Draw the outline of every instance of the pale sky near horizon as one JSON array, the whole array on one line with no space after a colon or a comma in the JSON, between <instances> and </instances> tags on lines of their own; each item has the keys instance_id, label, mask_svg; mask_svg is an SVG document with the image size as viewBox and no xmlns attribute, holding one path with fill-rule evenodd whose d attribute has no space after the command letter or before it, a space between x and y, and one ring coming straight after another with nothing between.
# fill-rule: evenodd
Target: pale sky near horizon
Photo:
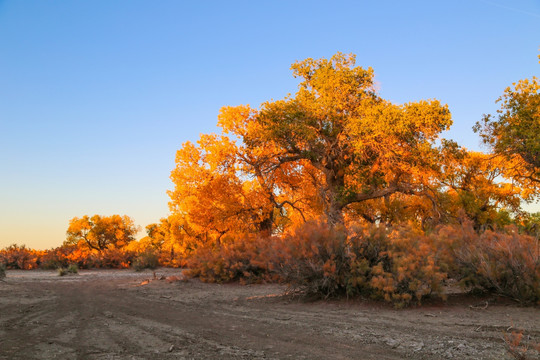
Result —
<instances>
[{"instance_id":1,"label":"pale sky near horizon","mask_svg":"<svg viewBox=\"0 0 540 360\"><path fill-rule=\"evenodd\" d=\"M186 141L196 141L200 133L216 132L217 115L221 106L247 104L257 108L265 100L278 99L296 91L298 83L289 69L292 62L308 58L330 57L338 51L357 54L357 65L374 68L381 97L397 103L435 98L449 105L455 123L446 136L471 149L481 149L479 138L470 128L485 114L497 110L496 100L507 86L520 79L540 76L538 58L540 43L540 0L374 1L131 1L64 1L60 2L0 0L0 248L15 243L41 249L62 245L69 219L87 214L127 214L143 227L168 215L168 190L173 187L168 175L174 166L175 151ZM540 211L538 203L530 209Z\"/></svg>"}]
</instances>

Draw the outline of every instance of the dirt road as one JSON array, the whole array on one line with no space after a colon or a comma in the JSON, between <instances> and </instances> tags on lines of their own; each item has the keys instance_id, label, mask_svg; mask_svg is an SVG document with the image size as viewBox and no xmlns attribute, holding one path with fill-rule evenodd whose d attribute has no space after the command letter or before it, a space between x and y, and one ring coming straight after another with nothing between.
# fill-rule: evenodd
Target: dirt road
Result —
<instances>
[{"instance_id":1,"label":"dirt road","mask_svg":"<svg viewBox=\"0 0 540 360\"><path fill-rule=\"evenodd\" d=\"M82 270L78 276L60 277L53 271L8 271L6 281L0 283L0 359L404 359L509 359L501 336L510 327L525 330L525 334L540 339L540 308L520 308L511 304L492 304L472 310L470 306L481 299L472 299L470 304L460 300L448 304L428 305L419 308L396 310L388 306L359 301L341 301L308 303L281 296L285 289L278 285L254 285L250 286L207 284L194 280L170 283L163 280L153 280L142 286L144 280L153 278L153 272L136 273L128 270ZM180 270L160 269L156 275L179 275Z\"/></svg>"}]
</instances>

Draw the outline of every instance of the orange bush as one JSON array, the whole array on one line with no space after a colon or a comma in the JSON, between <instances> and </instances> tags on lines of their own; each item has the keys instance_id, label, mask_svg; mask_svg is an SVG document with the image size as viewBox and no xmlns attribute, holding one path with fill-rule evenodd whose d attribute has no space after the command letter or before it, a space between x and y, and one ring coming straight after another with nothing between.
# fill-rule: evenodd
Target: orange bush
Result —
<instances>
[{"instance_id":1,"label":"orange bush","mask_svg":"<svg viewBox=\"0 0 540 360\"><path fill-rule=\"evenodd\" d=\"M116 248L100 251L86 248L80 248L75 245L64 245L44 252L40 259L40 267L46 269L55 269L69 266L73 264L82 269L97 268L129 268L136 254L123 248L118 249Z\"/></svg>"},{"instance_id":2,"label":"orange bush","mask_svg":"<svg viewBox=\"0 0 540 360\"><path fill-rule=\"evenodd\" d=\"M269 280L280 280L289 284L291 288L299 291L308 296L328 298L337 295L365 295L391 302L398 306L404 306L412 302L419 302L426 296L433 294L442 295L442 284L447 275L438 267L432 240L409 225L391 229L380 226L358 227L348 236L345 229L331 228L324 223L309 222L282 236L265 238L249 235L224 238L220 244L204 244L195 249L188 259L189 275L200 277L202 281L223 282L238 280L250 282Z\"/></svg>"},{"instance_id":3,"label":"orange bush","mask_svg":"<svg viewBox=\"0 0 540 360\"><path fill-rule=\"evenodd\" d=\"M129 268L135 256L133 252L127 251L123 249L111 248L113 249L107 249L100 252L96 251L94 252L88 257L87 264L89 268L117 268L115 269Z\"/></svg>"},{"instance_id":4,"label":"orange bush","mask_svg":"<svg viewBox=\"0 0 540 360\"><path fill-rule=\"evenodd\" d=\"M0 263L3 263L7 269L34 269L38 267L39 263L39 259L42 252L28 248L24 245L20 246L14 244L5 248L0 251Z\"/></svg>"},{"instance_id":5,"label":"orange bush","mask_svg":"<svg viewBox=\"0 0 540 360\"><path fill-rule=\"evenodd\" d=\"M540 303L540 252L538 240L528 235L519 233L516 227L511 226L499 231L486 231L477 235L472 229L472 225L467 223L462 226L442 227L438 233L444 236L454 257L454 270L461 279L464 286L480 287L485 290L507 296L522 302Z\"/></svg>"},{"instance_id":6,"label":"orange bush","mask_svg":"<svg viewBox=\"0 0 540 360\"><path fill-rule=\"evenodd\" d=\"M350 273L349 260L347 246L347 238L343 230L332 230L323 223L315 222L309 222L280 238L275 239L269 256L271 264L270 269L277 274L295 290L299 290L308 296L323 297L329 297L341 293L345 293L347 286L347 280Z\"/></svg>"},{"instance_id":7,"label":"orange bush","mask_svg":"<svg viewBox=\"0 0 540 360\"><path fill-rule=\"evenodd\" d=\"M268 268L267 250L269 244L268 239L259 237L255 235L241 234L235 237L231 236L224 239L218 244L205 244L201 245L194 250L187 259L188 275L199 277L202 281L213 282L227 282L237 280L244 282L258 282L270 279Z\"/></svg>"},{"instance_id":8,"label":"orange bush","mask_svg":"<svg viewBox=\"0 0 540 360\"><path fill-rule=\"evenodd\" d=\"M144 269L156 269L159 265L159 257L157 251L147 250L149 251L139 253L135 255L131 264L132 268L136 270L136 271L140 271Z\"/></svg>"},{"instance_id":9,"label":"orange bush","mask_svg":"<svg viewBox=\"0 0 540 360\"><path fill-rule=\"evenodd\" d=\"M181 251L181 247L174 241L158 241L148 236L137 241L133 241L123 248L125 250L133 253L134 257L132 265L140 269L145 268L154 268L158 266L175 267L179 267L183 265L183 255ZM155 229L159 225L152 224L150 228ZM152 236L156 236L154 232Z\"/></svg>"},{"instance_id":10,"label":"orange bush","mask_svg":"<svg viewBox=\"0 0 540 360\"><path fill-rule=\"evenodd\" d=\"M163 262L159 261L160 253L152 248L142 247L138 249L134 249L128 246L120 248L114 248L106 249L101 251L75 245L65 245L52 249L43 251L33 250L24 246L12 245L8 247L0 250L0 264L4 264L7 269L33 269L38 268L51 270L61 268L65 268L71 265L77 265L79 269L98 268L129 268L137 259L141 258L148 264L150 264L150 254L156 258L151 261L151 267L162 265L169 265L176 261L178 263L178 259L172 255L170 250L162 256L168 260Z\"/></svg>"},{"instance_id":11,"label":"orange bush","mask_svg":"<svg viewBox=\"0 0 540 360\"><path fill-rule=\"evenodd\" d=\"M60 268L67 267L70 263L68 259L71 253L77 250L77 246L71 245L73 246L63 246L45 251L40 258L40 263L39 268L46 269L50 270ZM85 266L80 262L76 263L79 268L84 268Z\"/></svg>"},{"instance_id":12,"label":"orange bush","mask_svg":"<svg viewBox=\"0 0 540 360\"><path fill-rule=\"evenodd\" d=\"M438 265L433 242L423 232L410 225L403 224L394 228L368 227L361 233L351 238L357 249L354 253L356 262L360 259L368 260L370 267L369 274L369 290L374 298L380 298L393 303L397 306L403 306L413 302L419 302L425 297L433 294L444 298L442 284L448 275Z\"/></svg>"},{"instance_id":13,"label":"orange bush","mask_svg":"<svg viewBox=\"0 0 540 360\"><path fill-rule=\"evenodd\" d=\"M519 360L531 360L540 358L540 343L536 343L530 336L527 336L528 340L524 340L523 331L513 331L510 333L504 333L504 339L505 345L507 350L512 357Z\"/></svg>"},{"instance_id":14,"label":"orange bush","mask_svg":"<svg viewBox=\"0 0 540 360\"><path fill-rule=\"evenodd\" d=\"M366 295L393 303L397 306L404 306L412 302L420 302L423 297L433 294L442 295L442 284L447 275L437 265L432 241L421 232L409 226L404 226L393 229L374 225L356 228L347 236L345 230L332 229L323 223L308 223L277 241L278 247L273 247L280 250L274 253L272 270L280 274L285 281L308 295L328 297L341 294L352 295Z\"/></svg>"}]
</instances>

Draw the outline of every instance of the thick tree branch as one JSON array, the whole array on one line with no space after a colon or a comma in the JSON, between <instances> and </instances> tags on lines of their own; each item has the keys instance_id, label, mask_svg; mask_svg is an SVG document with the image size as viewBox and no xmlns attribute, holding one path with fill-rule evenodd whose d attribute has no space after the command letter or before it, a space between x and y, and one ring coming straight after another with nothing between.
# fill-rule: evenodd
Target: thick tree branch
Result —
<instances>
[{"instance_id":1,"label":"thick tree branch","mask_svg":"<svg viewBox=\"0 0 540 360\"><path fill-rule=\"evenodd\" d=\"M352 194L340 201L340 207L341 209L350 204L355 203L362 202L367 200L380 198L394 193L400 191L400 187L396 185L392 185L388 187L383 189L373 190L369 192L365 193L358 193Z\"/></svg>"}]
</instances>

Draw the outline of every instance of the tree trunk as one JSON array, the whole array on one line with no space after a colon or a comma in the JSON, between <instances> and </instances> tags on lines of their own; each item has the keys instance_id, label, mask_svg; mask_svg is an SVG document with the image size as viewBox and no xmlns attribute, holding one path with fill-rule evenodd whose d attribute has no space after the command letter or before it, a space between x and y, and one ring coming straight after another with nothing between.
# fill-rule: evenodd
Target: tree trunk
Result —
<instances>
[{"instance_id":1,"label":"tree trunk","mask_svg":"<svg viewBox=\"0 0 540 360\"><path fill-rule=\"evenodd\" d=\"M334 171L328 171L326 174L327 189L325 189L326 201L324 212L328 224L332 227L344 225L344 220L342 212L343 206L341 199L340 191L344 186L344 180L343 176L337 176Z\"/></svg>"},{"instance_id":2,"label":"tree trunk","mask_svg":"<svg viewBox=\"0 0 540 360\"><path fill-rule=\"evenodd\" d=\"M334 206L336 205L334 204L330 204L326 210L325 208L325 215L328 223L332 228L338 226L344 225L344 220L341 207Z\"/></svg>"},{"instance_id":3,"label":"tree trunk","mask_svg":"<svg viewBox=\"0 0 540 360\"><path fill-rule=\"evenodd\" d=\"M266 218L257 224L259 232L265 235L270 235L272 234L273 226L273 215L271 212Z\"/></svg>"}]
</instances>

